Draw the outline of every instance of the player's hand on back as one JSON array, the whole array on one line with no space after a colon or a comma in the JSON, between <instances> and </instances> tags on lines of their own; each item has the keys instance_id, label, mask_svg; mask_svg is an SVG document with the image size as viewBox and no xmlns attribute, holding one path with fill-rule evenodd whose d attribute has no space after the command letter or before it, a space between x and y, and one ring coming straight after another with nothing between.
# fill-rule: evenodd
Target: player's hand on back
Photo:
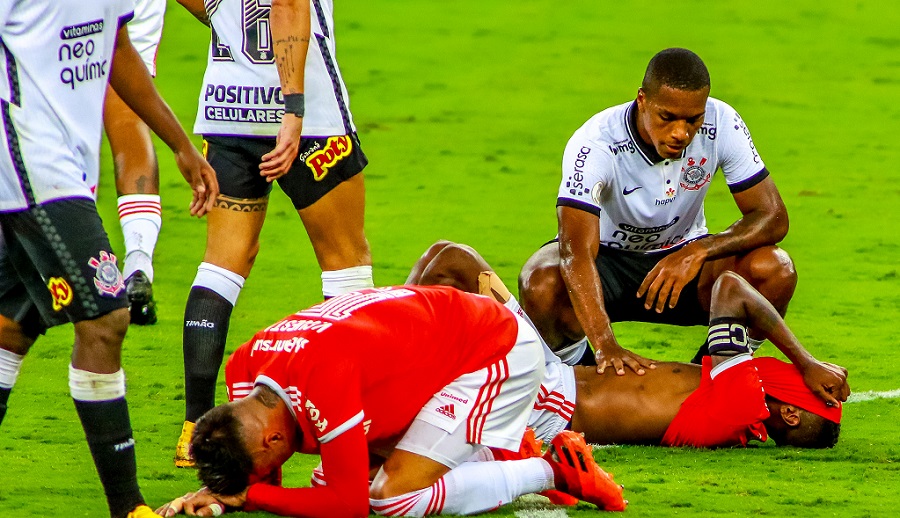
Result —
<instances>
[{"instance_id":1,"label":"player's hand on back","mask_svg":"<svg viewBox=\"0 0 900 518\"><path fill-rule=\"evenodd\" d=\"M654 310L661 314L666 307L675 308L683 288L698 275L707 257L707 250L697 240L686 245L679 250L663 258L647 275L638 289L636 296L645 299L644 307L648 310Z\"/></svg>"},{"instance_id":2,"label":"player's hand on back","mask_svg":"<svg viewBox=\"0 0 900 518\"><path fill-rule=\"evenodd\" d=\"M197 150L192 146L185 146L185 148L176 152L175 157L176 163L183 176L192 189L192 199L189 209L192 216L201 217L212 209L219 194L217 178L214 170Z\"/></svg>"},{"instance_id":3,"label":"player's hand on back","mask_svg":"<svg viewBox=\"0 0 900 518\"><path fill-rule=\"evenodd\" d=\"M841 402L845 402L850 394L850 388L847 382L847 370L839 365L814 360L800 368L806 385L829 405L836 406Z\"/></svg>"},{"instance_id":4,"label":"player's hand on back","mask_svg":"<svg viewBox=\"0 0 900 518\"><path fill-rule=\"evenodd\" d=\"M276 145L274 149L263 156L260 165L260 173L269 182L273 181L287 173L295 160L299 150L302 129L303 119L290 113L285 113L276 140Z\"/></svg>"},{"instance_id":5,"label":"player's hand on back","mask_svg":"<svg viewBox=\"0 0 900 518\"><path fill-rule=\"evenodd\" d=\"M607 342L601 346L596 348L595 356L598 374L603 374L606 368L613 368L617 375L624 375L626 366L637 374L643 376L646 372L645 368L656 369L655 361L643 357L623 348L613 339L611 343Z\"/></svg>"}]
</instances>

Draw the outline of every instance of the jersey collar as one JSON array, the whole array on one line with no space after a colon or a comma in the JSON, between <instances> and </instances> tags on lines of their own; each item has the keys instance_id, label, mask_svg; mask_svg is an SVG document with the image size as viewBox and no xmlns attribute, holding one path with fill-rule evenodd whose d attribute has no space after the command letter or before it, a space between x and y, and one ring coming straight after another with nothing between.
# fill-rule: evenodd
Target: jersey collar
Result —
<instances>
[{"instance_id":1,"label":"jersey collar","mask_svg":"<svg viewBox=\"0 0 900 518\"><path fill-rule=\"evenodd\" d=\"M656 150L652 145L648 144L641 138L637 124L637 101L633 101L626 110L625 115L625 126L630 138L635 144L640 154L649 165L655 165L665 160ZM682 151L681 158L685 157L686 149Z\"/></svg>"}]
</instances>

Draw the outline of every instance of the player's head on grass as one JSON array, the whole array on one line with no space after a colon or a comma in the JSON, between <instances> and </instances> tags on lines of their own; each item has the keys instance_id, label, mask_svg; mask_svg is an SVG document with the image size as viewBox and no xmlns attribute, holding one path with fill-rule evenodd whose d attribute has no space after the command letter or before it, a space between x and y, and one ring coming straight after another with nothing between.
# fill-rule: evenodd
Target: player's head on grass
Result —
<instances>
[{"instance_id":1,"label":"player's head on grass","mask_svg":"<svg viewBox=\"0 0 900 518\"><path fill-rule=\"evenodd\" d=\"M191 453L195 461L200 481L214 493L222 495L235 495L241 493L251 484L263 481L272 481L279 469L295 451L295 441L300 441L301 437L289 409L279 395L266 386L259 385L245 398L218 406L209 411L198 420L191 442Z\"/></svg>"},{"instance_id":2,"label":"player's head on grass","mask_svg":"<svg viewBox=\"0 0 900 518\"><path fill-rule=\"evenodd\" d=\"M814 413L784 402L767 395L766 401L770 411L770 416L764 423L769 436L779 446L787 446L803 448L830 448L835 446L839 437L841 425Z\"/></svg>"},{"instance_id":3,"label":"player's head on grass","mask_svg":"<svg viewBox=\"0 0 900 518\"><path fill-rule=\"evenodd\" d=\"M703 123L706 104L710 89L710 78L707 68L699 56L689 50L681 48L670 48L657 53L650 61L637 96L637 125L639 134L646 144L651 145L662 158L678 158L690 143Z\"/></svg>"}]
</instances>

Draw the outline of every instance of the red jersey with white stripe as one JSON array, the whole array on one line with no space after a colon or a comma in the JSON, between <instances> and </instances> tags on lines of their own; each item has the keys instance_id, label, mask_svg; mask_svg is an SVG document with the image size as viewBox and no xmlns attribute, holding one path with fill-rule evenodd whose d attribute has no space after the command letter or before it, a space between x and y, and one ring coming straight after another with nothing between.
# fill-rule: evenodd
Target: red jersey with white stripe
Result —
<instances>
[{"instance_id":1,"label":"red jersey with white stripe","mask_svg":"<svg viewBox=\"0 0 900 518\"><path fill-rule=\"evenodd\" d=\"M753 359L731 366L711 378L711 361L708 356L703 359L702 374L700 385L684 402L663 437L662 446L719 447L745 445L752 439L764 441L768 438L763 422L769 415L763 384Z\"/></svg>"},{"instance_id":2,"label":"red jersey with white stripe","mask_svg":"<svg viewBox=\"0 0 900 518\"><path fill-rule=\"evenodd\" d=\"M502 306L491 299L445 287L404 286L400 287L367 289L339 296L290 316L261 331L235 351L226 365L226 383L231 401L246 396L256 384L265 384L280 393L289 404L303 433L302 453L316 453L324 445L362 422L370 446L393 445L432 396L461 375L485 368L504 358L516 341L518 327L515 317Z\"/></svg>"}]
</instances>

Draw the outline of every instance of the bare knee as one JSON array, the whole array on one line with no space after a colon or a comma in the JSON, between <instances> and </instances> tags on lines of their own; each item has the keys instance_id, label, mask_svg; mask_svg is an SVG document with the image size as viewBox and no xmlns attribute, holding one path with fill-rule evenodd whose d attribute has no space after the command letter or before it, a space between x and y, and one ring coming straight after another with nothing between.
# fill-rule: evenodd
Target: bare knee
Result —
<instances>
[{"instance_id":1,"label":"bare knee","mask_svg":"<svg viewBox=\"0 0 900 518\"><path fill-rule=\"evenodd\" d=\"M792 295L797 283L797 274L793 261L786 251L778 247L770 246L757 249L749 253L736 262L735 271L773 302L772 297L789 299Z\"/></svg>"},{"instance_id":2,"label":"bare knee","mask_svg":"<svg viewBox=\"0 0 900 518\"><path fill-rule=\"evenodd\" d=\"M121 348L130 320L129 311L123 308L111 312L95 319L80 321L75 324L75 345L72 357L73 367L94 372L115 372L121 367Z\"/></svg>"},{"instance_id":3,"label":"bare knee","mask_svg":"<svg viewBox=\"0 0 900 518\"><path fill-rule=\"evenodd\" d=\"M26 335L21 325L17 322L4 316L0 315L0 348L21 356L25 356L35 341L35 338Z\"/></svg>"}]
</instances>

